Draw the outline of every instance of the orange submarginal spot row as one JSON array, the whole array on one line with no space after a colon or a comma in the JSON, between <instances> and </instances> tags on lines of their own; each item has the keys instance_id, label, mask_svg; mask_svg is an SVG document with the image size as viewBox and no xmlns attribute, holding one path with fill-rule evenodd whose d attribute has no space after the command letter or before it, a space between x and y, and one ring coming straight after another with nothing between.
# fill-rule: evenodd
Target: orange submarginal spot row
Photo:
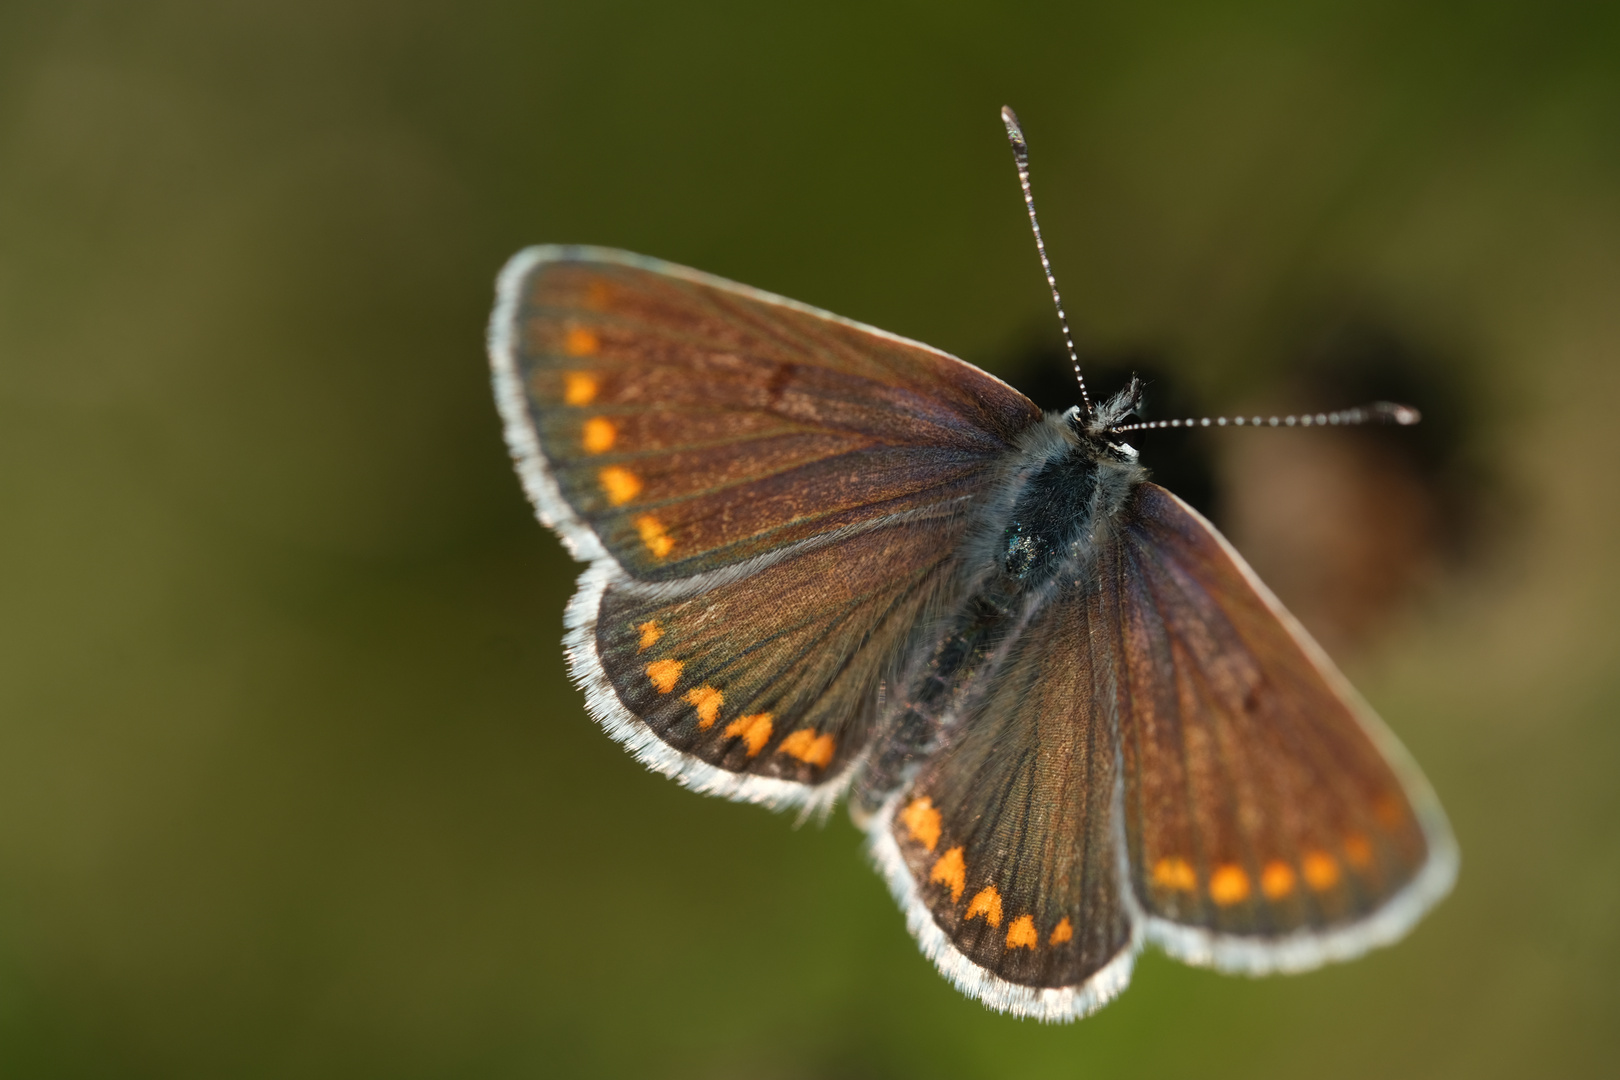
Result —
<instances>
[{"instance_id":1,"label":"orange submarginal spot row","mask_svg":"<svg viewBox=\"0 0 1620 1080\"><path fill-rule=\"evenodd\" d=\"M1023 947L1033 950L1038 946L1038 936L1032 915L1026 914L1018 917L1011 922L1006 936L1006 945L1009 949Z\"/></svg>"},{"instance_id":2,"label":"orange submarginal spot row","mask_svg":"<svg viewBox=\"0 0 1620 1080\"><path fill-rule=\"evenodd\" d=\"M1053 946L1071 941L1073 937L1073 930L1072 925L1068 917L1063 917L1054 928L1050 935L1048 944Z\"/></svg>"},{"instance_id":3,"label":"orange submarginal spot row","mask_svg":"<svg viewBox=\"0 0 1620 1080\"><path fill-rule=\"evenodd\" d=\"M643 544L654 557L661 559L669 555L674 545L673 539L669 536L661 523L654 516L645 514L637 517L634 522Z\"/></svg>"},{"instance_id":4,"label":"orange submarginal spot row","mask_svg":"<svg viewBox=\"0 0 1620 1080\"><path fill-rule=\"evenodd\" d=\"M684 699L695 708L699 719L699 729L706 730L715 724L724 700L722 692L711 685L705 684L688 691Z\"/></svg>"},{"instance_id":5,"label":"orange submarginal spot row","mask_svg":"<svg viewBox=\"0 0 1620 1080\"><path fill-rule=\"evenodd\" d=\"M589 372L569 371L564 373L564 403L571 406L582 406L591 403L597 396L600 384L597 376Z\"/></svg>"},{"instance_id":6,"label":"orange submarginal spot row","mask_svg":"<svg viewBox=\"0 0 1620 1080\"><path fill-rule=\"evenodd\" d=\"M814 728L803 728L790 733L777 748L779 752L794 757L807 764L819 767L824 767L831 763L835 749L835 741L830 734L818 734Z\"/></svg>"},{"instance_id":7,"label":"orange submarginal spot row","mask_svg":"<svg viewBox=\"0 0 1620 1080\"><path fill-rule=\"evenodd\" d=\"M964 921L982 916L991 927L999 927L1002 917L1002 903L999 893L994 886L986 886L975 895L970 902L964 917Z\"/></svg>"},{"instance_id":8,"label":"orange submarginal spot row","mask_svg":"<svg viewBox=\"0 0 1620 1080\"><path fill-rule=\"evenodd\" d=\"M1339 882L1340 872L1337 861L1328 853L1320 850L1313 850L1305 854L1301 864L1302 873L1308 885L1314 890L1320 892L1333 888Z\"/></svg>"},{"instance_id":9,"label":"orange submarginal spot row","mask_svg":"<svg viewBox=\"0 0 1620 1080\"><path fill-rule=\"evenodd\" d=\"M758 755L770 738L773 726L773 714L766 712L744 716L731 723L725 730L725 736L742 738L747 748L747 756L751 758Z\"/></svg>"},{"instance_id":10,"label":"orange submarginal spot row","mask_svg":"<svg viewBox=\"0 0 1620 1080\"><path fill-rule=\"evenodd\" d=\"M611 505L620 506L634 499L643 487L642 480L632 472L619 466L609 466L598 471L598 482Z\"/></svg>"},{"instance_id":11,"label":"orange submarginal spot row","mask_svg":"<svg viewBox=\"0 0 1620 1080\"><path fill-rule=\"evenodd\" d=\"M585 327L573 327L567 331L564 342L564 350L568 355L576 357L592 356L597 354L600 349L600 341L596 333Z\"/></svg>"},{"instance_id":12,"label":"orange submarginal spot row","mask_svg":"<svg viewBox=\"0 0 1620 1080\"><path fill-rule=\"evenodd\" d=\"M913 799L899 814L901 823L906 827L912 838L920 843L930 852L934 851L941 833L941 818L938 810L934 808L929 797L924 796Z\"/></svg>"},{"instance_id":13,"label":"orange submarginal spot row","mask_svg":"<svg viewBox=\"0 0 1620 1080\"><path fill-rule=\"evenodd\" d=\"M639 636L639 646L638 651L643 651L656 643L663 635L663 631L656 620L649 620L636 626Z\"/></svg>"},{"instance_id":14,"label":"orange submarginal spot row","mask_svg":"<svg viewBox=\"0 0 1620 1080\"><path fill-rule=\"evenodd\" d=\"M945 885L950 889L953 903L959 901L965 888L966 867L963 855L964 850L960 845L949 849L937 860L930 871L929 881Z\"/></svg>"},{"instance_id":15,"label":"orange submarginal spot row","mask_svg":"<svg viewBox=\"0 0 1620 1080\"><path fill-rule=\"evenodd\" d=\"M592 417L583 424L581 441L583 448L586 452L593 454L605 453L613 447L618 431L612 422L602 417Z\"/></svg>"},{"instance_id":16,"label":"orange submarginal spot row","mask_svg":"<svg viewBox=\"0 0 1620 1080\"><path fill-rule=\"evenodd\" d=\"M1228 906L1241 902L1249 897L1251 889L1249 878L1243 869L1235 864L1228 863L1218 866L1211 875L1209 886L1209 896L1218 906Z\"/></svg>"},{"instance_id":17,"label":"orange submarginal spot row","mask_svg":"<svg viewBox=\"0 0 1620 1080\"><path fill-rule=\"evenodd\" d=\"M1271 860L1262 869L1260 883L1262 892L1268 899L1278 900L1290 894L1295 888L1296 876L1292 867L1286 862L1279 860Z\"/></svg>"},{"instance_id":18,"label":"orange submarginal spot row","mask_svg":"<svg viewBox=\"0 0 1620 1080\"><path fill-rule=\"evenodd\" d=\"M1197 878L1194 869L1186 859L1176 856L1168 856L1158 859L1152 870L1152 882L1159 887L1187 891L1193 891L1197 885Z\"/></svg>"},{"instance_id":19,"label":"orange submarginal spot row","mask_svg":"<svg viewBox=\"0 0 1620 1080\"><path fill-rule=\"evenodd\" d=\"M679 660L665 659L652 662L646 665L645 672L659 693L666 694L671 692L678 681L684 666Z\"/></svg>"}]
</instances>

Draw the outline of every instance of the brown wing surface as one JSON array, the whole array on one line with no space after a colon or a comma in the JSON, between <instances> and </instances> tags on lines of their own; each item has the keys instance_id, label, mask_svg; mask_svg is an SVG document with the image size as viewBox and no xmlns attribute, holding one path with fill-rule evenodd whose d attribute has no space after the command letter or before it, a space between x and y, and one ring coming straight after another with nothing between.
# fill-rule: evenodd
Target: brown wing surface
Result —
<instances>
[{"instance_id":1,"label":"brown wing surface","mask_svg":"<svg viewBox=\"0 0 1620 1080\"><path fill-rule=\"evenodd\" d=\"M1035 616L945 747L931 758L879 826L875 850L925 950L958 986L996 1008L1052 1020L1084 1015L1109 1000L1129 979L1135 944L1130 905L1121 880L1120 833L1115 809L1118 773L1113 718L1098 681L1111 676L1112 660L1096 632L1106 614L1098 592L1070 583Z\"/></svg>"},{"instance_id":2,"label":"brown wing surface","mask_svg":"<svg viewBox=\"0 0 1620 1080\"><path fill-rule=\"evenodd\" d=\"M830 530L973 495L985 469L1040 412L1026 397L978 369L933 349L757 291L658 261L602 248L532 248L508 264L491 330L491 352L510 443L541 514L587 559L604 550L634 579L669 581L728 566Z\"/></svg>"},{"instance_id":3,"label":"brown wing surface","mask_svg":"<svg viewBox=\"0 0 1620 1080\"><path fill-rule=\"evenodd\" d=\"M882 686L917 625L927 623L954 581L951 537L960 524L950 517L892 521L794 554L748 575L682 593L627 581L607 582L593 603L589 588L576 601L576 610L595 612L569 636L569 658L590 693L591 705L612 731L656 766L705 789L763 802L823 801L837 793L839 780L867 743Z\"/></svg>"}]
</instances>

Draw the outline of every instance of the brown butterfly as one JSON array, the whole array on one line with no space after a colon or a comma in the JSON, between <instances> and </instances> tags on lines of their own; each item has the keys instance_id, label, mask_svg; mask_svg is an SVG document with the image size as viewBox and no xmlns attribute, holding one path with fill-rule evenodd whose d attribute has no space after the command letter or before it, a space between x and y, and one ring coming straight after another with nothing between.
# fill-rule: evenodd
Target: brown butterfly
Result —
<instances>
[{"instance_id":1,"label":"brown butterfly","mask_svg":"<svg viewBox=\"0 0 1620 1080\"><path fill-rule=\"evenodd\" d=\"M1126 423L1142 396L1137 381L1107 402L1045 415L1011 386L948 354L801 304L657 260L603 248L550 246L521 251L502 272L489 336L495 391L519 474L539 516L588 567L566 612L566 654L592 714L645 764L703 793L813 812L846 795L922 949L959 988L993 1008L1054 1021L1086 1015L1121 991L1146 942L1193 963L1249 973L1301 970L1396 940L1452 886L1458 857L1444 814L1415 765L1316 645L1205 518L1150 480L1123 433L1157 425ZM1412 410L1382 405L1270 424L1412 422ZM1052 280L1029 195L1027 153L1014 116L1004 111L1043 265Z\"/></svg>"}]
</instances>

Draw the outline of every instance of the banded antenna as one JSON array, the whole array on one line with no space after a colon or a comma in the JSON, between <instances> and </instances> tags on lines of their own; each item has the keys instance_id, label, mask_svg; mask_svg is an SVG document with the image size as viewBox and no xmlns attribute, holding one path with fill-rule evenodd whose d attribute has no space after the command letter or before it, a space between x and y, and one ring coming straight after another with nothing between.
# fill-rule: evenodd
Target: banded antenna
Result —
<instances>
[{"instance_id":1,"label":"banded antenna","mask_svg":"<svg viewBox=\"0 0 1620 1080\"><path fill-rule=\"evenodd\" d=\"M1080 390L1085 414L1088 419L1095 415L1086 387L1060 295L1044 244L1033 200L1030 179L1027 143L1016 115L1010 107L1004 106L1000 111L1015 157L1019 180L1042 267L1056 308L1066 349Z\"/></svg>"},{"instance_id":2,"label":"banded antenna","mask_svg":"<svg viewBox=\"0 0 1620 1080\"><path fill-rule=\"evenodd\" d=\"M1110 433L1177 428L1240 426L1271 427L1353 426L1366 424L1389 423L1406 426L1418 423L1421 418L1419 411L1413 407L1389 402L1378 402L1335 412L1263 417L1228 417L1181 419L1141 422L1111 428Z\"/></svg>"},{"instance_id":3,"label":"banded antenna","mask_svg":"<svg viewBox=\"0 0 1620 1080\"><path fill-rule=\"evenodd\" d=\"M1371 404L1333 412L1263 417L1210 417L1141 422L1110 427L1109 433L1197 427L1288 427L1351 426L1388 423L1404 426L1419 423L1420 411L1410 406L1388 402L1376 402ZM1059 291L1045 247L1034 204L1031 187L1027 143L1015 112L1005 105L1000 112L1015 156L1019 179L1038 253L1057 313L1065 345L1081 394L1085 416L1090 419L1097 415L1088 394Z\"/></svg>"}]
</instances>

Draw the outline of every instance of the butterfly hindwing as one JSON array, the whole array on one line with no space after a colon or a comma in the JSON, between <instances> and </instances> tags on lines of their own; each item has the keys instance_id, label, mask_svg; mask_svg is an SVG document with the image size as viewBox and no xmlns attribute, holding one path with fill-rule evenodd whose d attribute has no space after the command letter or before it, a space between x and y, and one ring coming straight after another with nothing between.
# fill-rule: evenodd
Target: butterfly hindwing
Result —
<instances>
[{"instance_id":1,"label":"butterfly hindwing","mask_svg":"<svg viewBox=\"0 0 1620 1080\"><path fill-rule=\"evenodd\" d=\"M954 540L961 522L943 515L894 520L803 549L744 576L681 590L621 580L583 591L574 608L586 617L569 634L569 657L590 692L591 705L616 735L651 754L651 763L706 790L767 802L826 801L865 746L880 700L879 690L918 624L926 624L951 591ZM825 796L809 794L825 784Z\"/></svg>"},{"instance_id":2,"label":"butterfly hindwing","mask_svg":"<svg viewBox=\"0 0 1620 1080\"><path fill-rule=\"evenodd\" d=\"M1117 749L1106 681L1112 673L1104 654L1098 664L1095 629L1102 614L1096 591L1069 581L1032 619L947 740L874 827L874 850L926 952L961 989L1002 1010L1054 1020L1087 1014L1117 994L1129 980L1135 943L1131 913L1121 882Z\"/></svg>"},{"instance_id":3,"label":"butterfly hindwing","mask_svg":"<svg viewBox=\"0 0 1620 1080\"><path fill-rule=\"evenodd\" d=\"M835 529L974 495L986 466L1041 414L1024 396L993 377L944 353L789 301L670 264L607 249L552 247L521 252L503 272L490 349L510 443L541 513L587 558L604 551L637 580L671 581L745 561Z\"/></svg>"},{"instance_id":4,"label":"butterfly hindwing","mask_svg":"<svg viewBox=\"0 0 1620 1080\"><path fill-rule=\"evenodd\" d=\"M1142 483L1121 515L1102 586L1117 614L1109 631L1116 638L1126 833L1134 894L1149 917L1146 934L1182 960L1253 972L1302 968L1355 954L1397 937L1450 887L1456 855L1443 814L1414 765L1329 661L1211 526L1168 491Z\"/></svg>"},{"instance_id":5,"label":"butterfly hindwing","mask_svg":"<svg viewBox=\"0 0 1620 1080\"><path fill-rule=\"evenodd\" d=\"M829 802L864 746L883 680L947 583L969 508L983 496L995 468L1039 411L1015 389L944 353L780 298L656 260L600 248L546 247L520 252L503 272L490 334L491 363L508 442L537 511L590 566L569 608L568 655L594 714L647 764L700 790L776 805Z\"/></svg>"}]
</instances>

